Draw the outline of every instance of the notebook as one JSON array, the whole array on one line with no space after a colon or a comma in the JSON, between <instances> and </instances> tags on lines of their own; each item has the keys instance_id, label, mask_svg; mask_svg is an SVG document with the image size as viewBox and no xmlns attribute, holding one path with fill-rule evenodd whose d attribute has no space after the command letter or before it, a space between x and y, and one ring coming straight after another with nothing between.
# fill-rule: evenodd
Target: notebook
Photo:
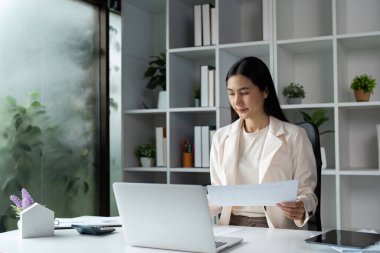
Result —
<instances>
[{"instance_id":1,"label":"notebook","mask_svg":"<svg viewBox=\"0 0 380 253\"><path fill-rule=\"evenodd\" d=\"M380 241L380 234L367 233L342 230L332 230L327 232L326 232L316 236L306 239L305 242L321 244L345 248L350 248L363 249L367 247L375 244Z\"/></svg>"},{"instance_id":2,"label":"notebook","mask_svg":"<svg viewBox=\"0 0 380 253\"><path fill-rule=\"evenodd\" d=\"M134 246L183 251L196 252L220 252L242 242L242 238L226 237L214 237L212 223L209 213L208 205L205 188L197 185L179 185L157 184L129 183L114 183L113 187L117 205L122 224L124 236L128 244Z\"/></svg>"}]
</instances>

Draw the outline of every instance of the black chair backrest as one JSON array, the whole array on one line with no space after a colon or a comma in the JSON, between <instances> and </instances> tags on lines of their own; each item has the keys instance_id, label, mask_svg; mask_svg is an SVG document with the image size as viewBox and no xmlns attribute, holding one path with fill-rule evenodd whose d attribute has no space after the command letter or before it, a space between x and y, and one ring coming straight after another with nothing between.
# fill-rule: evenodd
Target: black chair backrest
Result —
<instances>
[{"instance_id":1,"label":"black chair backrest","mask_svg":"<svg viewBox=\"0 0 380 253\"><path fill-rule=\"evenodd\" d=\"M320 145L319 132L317 127L313 124L309 122L301 122L303 123L298 123L297 125L305 129L309 139L312 145L315 157L317 170L317 184L315 189L314 192L318 199L318 204L316 208L315 214L309 219L308 224L308 228L309 230L318 231L322 231L320 212L321 188L321 169L322 163L320 149Z\"/></svg>"}]
</instances>

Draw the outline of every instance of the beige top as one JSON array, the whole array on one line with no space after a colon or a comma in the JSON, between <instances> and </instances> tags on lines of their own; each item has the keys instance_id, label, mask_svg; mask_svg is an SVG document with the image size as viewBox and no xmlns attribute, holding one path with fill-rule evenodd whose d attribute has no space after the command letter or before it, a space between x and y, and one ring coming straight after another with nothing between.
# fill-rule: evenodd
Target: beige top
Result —
<instances>
[{"instance_id":1,"label":"beige top","mask_svg":"<svg viewBox=\"0 0 380 253\"><path fill-rule=\"evenodd\" d=\"M243 127L240 135L240 139L238 155L238 162L236 174L235 184L239 185L242 184L259 184L259 167L260 159L262 152L266 136L268 132L268 126L258 131L250 133L246 132ZM264 208L261 206L234 206L232 209L232 213L235 215L240 215L250 217L265 217Z\"/></svg>"}]
</instances>

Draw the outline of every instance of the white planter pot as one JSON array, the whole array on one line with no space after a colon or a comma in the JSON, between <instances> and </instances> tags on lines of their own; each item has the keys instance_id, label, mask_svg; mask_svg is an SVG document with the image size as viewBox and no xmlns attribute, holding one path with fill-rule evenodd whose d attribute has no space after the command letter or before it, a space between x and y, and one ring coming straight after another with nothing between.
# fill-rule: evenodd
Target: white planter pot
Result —
<instances>
[{"instance_id":1,"label":"white planter pot","mask_svg":"<svg viewBox=\"0 0 380 253\"><path fill-rule=\"evenodd\" d=\"M159 93L157 107L159 109L166 109L167 107L167 91L160 91Z\"/></svg>"},{"instance_id":2,"label":"white planter pot","mask_svg":"<svg viewBox=\"0 0 380 253\"><path fill-rule=\"evenodd\" d=\"M302 104L302 98L287 98L287 104Z\"/></svg>"},{"instance_id":3,"label":"white planter pot","mask_svg":"<svg viewBox=\"0 0 380 253\"><path fill-rule=\"evenodd\" d=\"M140 157L140 162L142 167L152 167L153 165L153 160L154 162L153 158L145 157Z\"/></svg>"},{"instance_id":4,"label":"white planter pot","mask_svg":"<svg viewBox=\"0 0 380 253\"><path fill-rule=\"evenodd\" d=\"M194 102L195 107L200 107L200 99L195 99Z\"/></svg>"}]
</instances>

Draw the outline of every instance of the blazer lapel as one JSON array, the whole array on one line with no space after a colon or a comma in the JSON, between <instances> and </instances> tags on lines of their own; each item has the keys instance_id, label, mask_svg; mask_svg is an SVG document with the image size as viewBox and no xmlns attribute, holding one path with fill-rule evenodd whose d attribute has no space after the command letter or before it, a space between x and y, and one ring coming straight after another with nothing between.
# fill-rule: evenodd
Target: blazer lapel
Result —
<instances>
[{"instance_id":1,"label":"blazer lapel","mask_svg":"<svg viewBox=\"0 0 380 253\"><path fill-rule=\"evenodd\" d=\"M223 159L223 170L225 174L226 182L224 182L228 185L233 185L235 182L237 160L240 135L242 121L240 119L231 125L230 133L225 142L224 154Z\"/></svg>"},{"instance_id":2,"label":"blazer lapel","mask_svg":"<svg viewBox=\"0 0 380 253\"><path fill-rule=\"evenodd\" d=\"M282 144L283 141L278 137L284 133L284 131L283 126L281 121L273 117L270 117L270 122L267 136L264 145L260 161L259 168L259 183L262 183L262 181L270 165L275 154Z\"/></svg>"}]
</instances>

